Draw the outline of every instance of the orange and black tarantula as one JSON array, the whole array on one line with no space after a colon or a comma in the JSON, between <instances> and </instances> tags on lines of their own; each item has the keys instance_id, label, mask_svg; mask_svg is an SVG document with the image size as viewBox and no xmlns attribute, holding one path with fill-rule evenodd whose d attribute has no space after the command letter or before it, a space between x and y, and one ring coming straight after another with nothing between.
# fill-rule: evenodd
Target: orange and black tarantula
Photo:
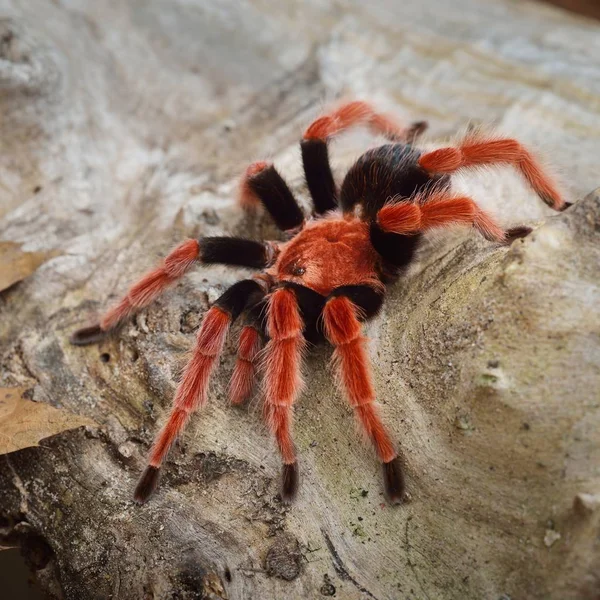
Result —
<instances>
[{"instance_id":1,"label":"orange and black tarantula","mask_svg":"<svg viewBox=\"0 0 600 600\"><path fill-rule=\"evenodd\" d=\"M132 286L124 298L104 315L97 325L76 331L70 340L78 346L98 341L136 311L149 304L197 263L236 265L260 270L260 274L233 284L205 314L191 358L182 374L169 417L154 441L147 466L133 495L139 503L146 501L158 485L159 470L169 450L193 412L206 403L210 373L218 362L230 325L243 314L238 355L230 385L231 402L238 405L250 395L258 366L264 371L264 413L283 460L282 498L291 501L298 487L298 462L291 433L294 404L302 388L301 362L306 345L324 339L333 345L338 378L359 422L373 444L383 468L386 495L393 504L402 501L404 484L401 466L394 443L378 415L362 322L376 315L382 305L386 286L402 275L413 258L425 231L453 224L473 226L489 241L503 243L530 232L526 227L506 231L471 198L451 193L451 175L460 169L505 163L516 167L546 204L561 211L566 205L553 182L528 150L515 140L473 134L455 146L422 153L412 142L427 126L421 122L404 128L363 102L350 102L311 123L300 142L304 172L314 208L313 217L307 220L287 185L271 163L255 162L247 170L242 181L240 199L243 206L262 204L282 231L290 235L286 242L262 242L232 237L207 237L187 240L173 250L158 267ZM362 124L391 142L365 152L349 170L338 190L328 159L328 141L344 130Z\"/></svg>"}]
</instances>

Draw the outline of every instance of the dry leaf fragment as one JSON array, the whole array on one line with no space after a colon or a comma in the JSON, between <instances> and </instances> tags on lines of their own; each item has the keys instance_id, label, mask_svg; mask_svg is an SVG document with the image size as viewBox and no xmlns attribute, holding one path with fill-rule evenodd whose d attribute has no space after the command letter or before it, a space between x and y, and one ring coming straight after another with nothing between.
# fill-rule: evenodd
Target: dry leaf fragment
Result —
<instances>
[{"instance_id":1,"label":"dry leaf fragment","mask_svg":"<svg viewBox=\"0 0 600 600\"><path fill-rule=\"evenodd\" d=\"M0 241L0 292L31 275L38 267L50 258L58 254L55 252L23 252L19 244L12 242Z\"/></svg>"},{"instance_id":2,"label":"dry leaf fragment","mask_svg":"<svg viewBox=\"0 0 600 600\"><path fill-rule=\"evenodd\" d=\"M26 388L0 388L0 455L5 454L28 447L37 446L39 441L52 435L84 425L93 425L94 423L91 419L61 410L44 403L34 402L23 397Z\"/></svg>"}]
</instances>

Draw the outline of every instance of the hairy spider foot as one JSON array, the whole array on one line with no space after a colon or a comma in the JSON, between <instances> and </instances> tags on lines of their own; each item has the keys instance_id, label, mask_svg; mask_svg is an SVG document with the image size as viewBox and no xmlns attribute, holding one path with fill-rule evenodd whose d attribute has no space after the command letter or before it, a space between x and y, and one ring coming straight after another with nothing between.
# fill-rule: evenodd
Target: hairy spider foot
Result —
<instances>
[{"instance_id":1,"label":"hairy spider foot","mask_svg":"<svg viewBox=\"0 0 600 600\"><path fill-rule=\"evenodd\" d=\"M406 135L406 142L410 144L414 143L428 128L429 126L427 121L418 121L412 123L407 130Z\"/></svg>"},{"instance_id":2,"label":"hairy spider foot","mask_svg":"<svg viewBox=\"0 0 600 600\"><path fill-rule=\"evenodd\" d=\"M138 483L134 492L134 500L140 505L145 503L155 491L159 482L160 468L149 465L147 466Z\"/></svg>"},{"instance_id":3,"label":"hairy spider foot","mask_svg":"<svg viewBox=\"0 0 600 600\"><path fill-rule=\"evenodd\" d=\"M562 206L559 210L562 212L573 206L574 203L565 201Z\"/></svg>"},{"instance_id":4,"label":"hairy spider foot","mask_svg":"<svg viewBox=\"0 0 600 600\"><path fill-rule=\"evenodd\" d=\"M517 239L523 238L530 234L534 230L527 226L518 226L506 230L505 235L505 244L509 245Z\"/></svg>"},{"instance_id":5,"label":"hairy spider foot","mask_svg":"<svg viewBox=\"0 0 600 600\"><path fill-rule=\"evenodd\" d=\"M287 504L291 503L294 499L297 493L299 480L299 476L298 463L296 462L291 464L284 464L282 472L282 488L281 493L282 501Z\"/></svg>"},{"instance_id":6,"label":"hairy spider foot","mask_svg":"<svg viewBox=\"0 0 600 600\"><path fill-rule=\"evenodd\" d=\"M99 324L97 324L92 326L80 329L76 331L71 335L70 340L71 344L81 346L98 342L105 338L108 334L108 332L102 329Z\"/></svg>"},{"instance_id":7,"label":"hairy spider foot","mask_svg":"<svg viewBox=\"0 0 600 600\"><path fill-rule=\"evenodd\" d=\"M391 461L383 464L384 485L387 498L391 504L399 504L403 502L404 486L404 479L401 464L399 458L396 458Z\"/></svg>"}]
</instances>

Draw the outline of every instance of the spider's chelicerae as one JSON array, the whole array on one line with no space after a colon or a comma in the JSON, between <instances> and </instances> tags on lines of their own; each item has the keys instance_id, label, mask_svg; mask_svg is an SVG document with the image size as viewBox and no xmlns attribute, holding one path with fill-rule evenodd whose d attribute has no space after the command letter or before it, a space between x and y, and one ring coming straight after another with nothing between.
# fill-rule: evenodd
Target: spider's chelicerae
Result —
<instances>
[{"instance_id":1,"label":"spider's chelicerae","mask_svg":"<svg viewBox=\"0 0 600 600\"><path fill-rule=\"evenodd\" d=\"M290 240L283 242L262 242L232 237L209 237L185 241L171 252L158 267L132 286L126 296L103 316L97 325L79 330L71 337L74 344L88 344L100 339L136 311L149 304L197 263L235 265L255 269L261 272L230 287L205 314L191 358L182 375L168 419L160 431L151 450L148 464L133 495L138 502L145 502L157 486L159 470L173 442L182 431L192 412L206 403L209 377L219 359L230 324L243 314L238 357L230 384L230 400L237 405L249 396L259 364L264 372L264 415L279 447L283 463L282 498L289 502L298 488L298 464L291 431L294 404L302 388L301 359L307 343L327 339L334 347L335 364L341 384L361 426L373 444L382 466L387 499L396 504L402 500L404 481L396 448L379 417L361 322L374 316L382 305L386 286L398 278L410 263L425 231L453 224L472 226L491 242L505 243L530 231L525 226L506 231L471 198L451 193L451 175L460 169L507 163L517 168L545 203L558 211L567 206L553 183L530 152L516 140L472 134L455 146L422 153L412 142L427 126L421 122L404 128L363 102L350 102L311 123L301 141L302 160L307 184L314 206L314 216L307 220L286 183L271 164L256 162L247 169L241 184L240 201L245 207L261 203ZM344 130L362 124L391 142L368 151L350 168L338 191L328 161L328 141Z\"/></svg>"}]
</instances>

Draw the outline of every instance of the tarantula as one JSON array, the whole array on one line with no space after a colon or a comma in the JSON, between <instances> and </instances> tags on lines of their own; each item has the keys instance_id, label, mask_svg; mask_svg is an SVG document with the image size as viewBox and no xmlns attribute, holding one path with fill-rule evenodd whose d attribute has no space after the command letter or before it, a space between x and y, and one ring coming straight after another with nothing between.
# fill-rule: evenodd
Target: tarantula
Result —
<instances>
[{"instance_id":1,"label":"tarantula","mask_svg":"<svg viewBox=\"0 0 600 600\"><path fill-rule=\"evenodd\" d=\"M545 203L559 211L566 206L555 184L528 150L515 140L472 134L456 145L424 153L412 144L428 125L422 121L405 128L364 102L350 102L311 123L300 142L304 173L314 208L313 217L307 220L283 178L270 163L258 162L247 168L239 191L242 206L263 205L281 230L290 236L287 242L261 242L233 237L207 237L187 240L173 250L160 265L131 287L125 297L102 317L99 324L76 331L70 341L78 345L95 342L154 299L195 265L216 263L253 268L262 272L232 285L204 315L192 355L182 375L168 419L156 437L147 465L133 496L140 504L146 501L157 486L160 467L174 441L182 431L192 412L206 404L209 377L219 359L230 325L243 313L238 355L229 389L231 401L238 405L250 395L258 365L264 372L264 413L282 457L282 499L290 502L298 488L298 464L291 432L294 404L302 388L301 362L305 345L325 339L333 345L338 378L361 426L373 444L382 466L386 495L391 503L401 503L404 485L402 469L394 443L378 415L370 367L361 323L377 314L382 304L386 285L397 279L411 262L425 231L452 224L471 225L490 241L504 243L531 231L525 227L506 231L471 198L451 193L451 175L460 169L505 163L517 168ZM365 152L349 170L338 191L328 159L328 141L349 127L363 124L391 142Z\"/></svg>"}]
</instances>

